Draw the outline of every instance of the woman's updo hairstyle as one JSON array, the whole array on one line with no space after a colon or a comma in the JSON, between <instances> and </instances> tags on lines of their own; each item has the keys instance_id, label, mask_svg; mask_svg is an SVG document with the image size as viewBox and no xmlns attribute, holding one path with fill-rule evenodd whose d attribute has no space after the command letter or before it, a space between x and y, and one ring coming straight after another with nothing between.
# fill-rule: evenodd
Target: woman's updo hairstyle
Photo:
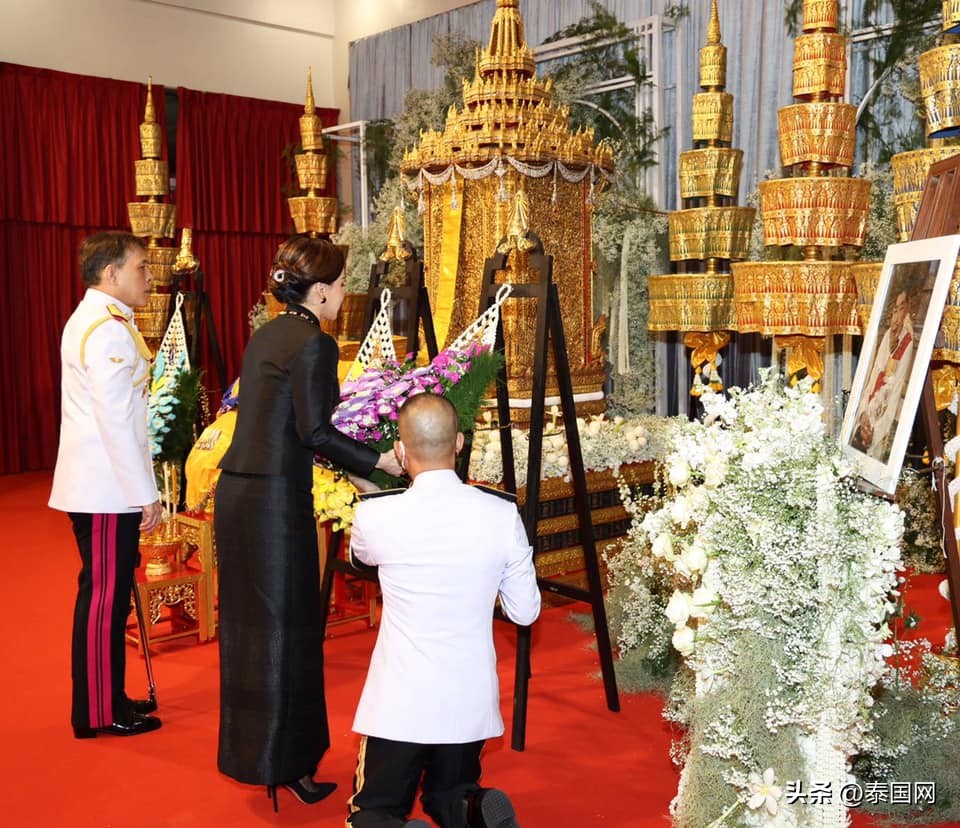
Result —
<instances>
[{"instance_id":1,"label":"woman's updo hairstyle","mask_svg":"<svg viewBox=\"0 0 960 828\"><path fill-rule=\"evenodd\" d=\"M344 258L340 249L330 241L305 235L296 235L284 242L277 251L268 281L268 288L277 300L284 303L302 303L312 285L319 281L331 285L340 275L344 267Z\"/></svg>"}]
</instances>

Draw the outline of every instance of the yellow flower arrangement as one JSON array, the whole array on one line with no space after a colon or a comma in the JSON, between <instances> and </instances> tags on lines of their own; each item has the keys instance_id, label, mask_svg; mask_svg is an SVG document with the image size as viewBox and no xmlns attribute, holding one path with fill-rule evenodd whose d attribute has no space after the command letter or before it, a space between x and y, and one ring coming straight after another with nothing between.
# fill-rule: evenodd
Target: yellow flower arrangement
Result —
<instances>
[{"instance_id":1,"label":"yellow flower arrangement","mask_svg":"<svg viewBox=\"0 0 960 828\"><path fill-rule=\"evenodd\" d=\"M313 491L315 516L321 521L332 521L332 530L349 529L352 523L356 505L359 501L358 491L344 473L314 464L313 471Z\"/></svg>"}]
</instances>

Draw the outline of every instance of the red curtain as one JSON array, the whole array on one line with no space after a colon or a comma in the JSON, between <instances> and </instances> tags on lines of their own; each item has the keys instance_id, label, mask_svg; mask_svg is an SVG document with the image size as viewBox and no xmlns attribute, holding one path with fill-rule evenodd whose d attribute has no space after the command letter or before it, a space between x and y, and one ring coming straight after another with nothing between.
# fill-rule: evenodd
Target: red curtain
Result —
<instances>
[{"instance_id":1,"label":"red curtain","mask_svg":"<svg viewBox=\"0 0 960 828\"><path fill-rule=\"evenodd\" d=\"M261 299L270 265L279 244L293 232L285 197L297 192L296 175L291 165L293 149L299 145L299 118L303 113L303 106L180 88L177 136L177 182L178 226L193 228L194 250L205 276L205 284L212 306L212 316L224 357L228 383L239 374L242 351L249 337L248 311ZM202 365L206 372L205 383L215 404L222 393L205 336ZM316 109L325 127L337 123L338 109ZM326 195L336 195L332 162L329 167Z\"/></svg>"},{"instance_id":2,"label":"red curtain","mask_svg":"<svg viewBox=\"0 0 960 828\"><path fill-rule=\"evenodd\" d=\"M0 63L0 230L0 285L3 289L0 305L0 473L12 473L52 467L55 462L59 432L60 378L59 341L63 325L83 293L77 262L78 245L85 236L104 229L128 228L126 203L135 198L134 162L140 155L138 126L143 117L146 85ZM163 89L154 88L154 103L159 123L164 123Z\"/></svg>"}]
</instances>

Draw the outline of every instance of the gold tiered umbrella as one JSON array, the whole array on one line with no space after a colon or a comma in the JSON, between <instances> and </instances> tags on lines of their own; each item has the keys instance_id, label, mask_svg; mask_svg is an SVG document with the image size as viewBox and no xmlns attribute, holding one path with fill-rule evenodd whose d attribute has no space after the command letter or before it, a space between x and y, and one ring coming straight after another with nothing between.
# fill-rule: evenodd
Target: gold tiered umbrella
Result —
<instances>
[{"instance_id":1,"label":"gold tiered umbrella","mask_svg":"<svg viewBox=\"0 0 960 828\"><path fill-rule=\"evenodd\" d=\"M304 112L299 121L300 138L303 152L296 154L295 159L300 195L287 197L288 207L297 234L308 234L312 237L327 237L337 231L339 204L337 198L317 195L326 186L328 157L323 142L323 126L317 113L312 82L312 69L308 66ZM268 316L272 319L282 310L282 306L267 289L263 294ZM323 328L333 335L337 334L335 323L333 329L325 322ZM344 313L349 313L349 307L344 307Z\"/></svg>"},{"instance_id":2,"label":"gold tiered umbrella","mask_svg":"<svg viewBox=\"0 0 960 828\"><path fill-rule=\"evenodd\" d=\"M695 378L691 393L698 396L702 388L701 376L705 368L711 386L718 390L722 387L716 367L718 350L727 344L735 324L731 262L747 258L755 209L736 206L742 163L742 150L731 147L733 126L733 96L725 91L726 67L726 47L722 44L717 0L712 0L707 43L700 51L700 91L693 99L693 135L695 148L680 154L680 190L686 208L669 214L670 259L677 273L649 277L650 309L648 327L654 331L684 331L684 342L690 349Z\"/></svg>"},{"instance_id":3,"label":"gold tiered umbrella","mask_svg":"<svg viewBox=\"0 0 960 828\"><path fill-rule=\"evenodd\" d=\"M151 348L155 350L164 334L169 312L170 295L169 289L173 276L173 267L177 254L177 248L167 244L167 240L173 240L176 230L176 206L164 200L169 194L169 163L161 159L162 129L156 120L152 94L152 76L148 80L144 120L140 126L141 159L135 161L136 183L136 196L146 199L128 203L128 216L132 232L136 235L147 239L147 256L154 279L153 290L146 308L135 311L135 322Z\"/></svg>"},{"instance_id":4,"label":"gold tiered umbrella","mask_svg":"<svg viewBox=\"0 0 960 828\"><path fill-rule=\"evenodd\" d=\"M803 261L749 262L733 264L734 294L738 331L774 335L776 346L787 351L787 371L791 376L803 371L818 381L822 378L825 338L834 334L855 334L861 332L856 309L857 294L851 266L865 240L871 182L847 177L854 158L855 106L842 103L846 72L846 37L838 32L838 0L804 0L802 33L795 42L793 65L794 95L798 102L779 111L779 139L782 163L793 172L793 176L760 183L761 208L765 245L782 249L799 248Z\"/></svg>"},{"instance_id":5,"label":"gold tiered umbrella","mask_svg":"<svg viewBox=\"0 0 960 828\"><path fill-rule=\"evenodd\" d=\"M323 142L322 124L316 110L312 81L312 71L308 67L306 98L304 112L299 122L302 147L304 151L295 157L299 185L304 194L288 198L288 205L297 233L310 233L314 237L321 235L327 236L336 232L338 223L338 200L334 197L324 197L317 195L326 185L328 161Z\"/></svg>"},{"instance_id":6,"label":"gold tiered umbrella","mask_svg":"<svg viewBox=\"0 0 960 828\"><path fill-rule=\"evenodd\" d=\"M894 196L897 212L898 235L901 241L909 239L913 231L919 205L930 168L937 162L960 153L960 68L960 43L947 43L919 55L920 84L926 122L927 147L895 155L892 159L894 178ZM960 269L954 275L938 338L939 347L934 350L933 359L960 365ZM879 262L868 270L865 265L858 277L865 326L873 300L881 266ZM960 0L944 0L943 5L942 32L953 35L960 31Z\"/></svg>"}]
</instances>

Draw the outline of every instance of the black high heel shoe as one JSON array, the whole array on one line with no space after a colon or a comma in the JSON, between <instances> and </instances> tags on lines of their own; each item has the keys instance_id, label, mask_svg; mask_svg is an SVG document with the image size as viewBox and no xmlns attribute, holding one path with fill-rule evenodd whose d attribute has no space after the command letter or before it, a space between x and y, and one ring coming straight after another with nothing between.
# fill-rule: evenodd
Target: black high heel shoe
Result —
<instances>
[{"instance_id":1,"label":"black high heel shoe","mask_svg":"<svg viewBox=\"0 0 960 828\"><path fill-rule=\"evenodd\" d=\"M298 801L304 804L314 804L326 798L336 790L338 784L331 782L314 782L315 788L308 787L299 779L291 782L281 783L280 787L284 787L292 793ZM267 796L273 800L274 812L278 812L277 791L278 785L267 785Z\"/></svg>"}]
</instances>

